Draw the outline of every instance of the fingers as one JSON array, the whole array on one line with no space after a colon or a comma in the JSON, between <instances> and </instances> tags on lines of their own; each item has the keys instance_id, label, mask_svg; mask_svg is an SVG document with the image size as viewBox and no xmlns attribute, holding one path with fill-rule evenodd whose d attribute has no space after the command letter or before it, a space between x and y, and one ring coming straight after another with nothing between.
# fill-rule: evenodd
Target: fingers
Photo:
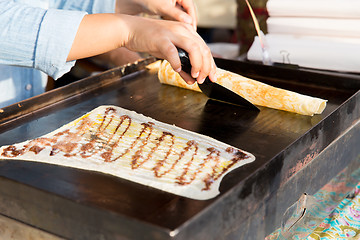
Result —
<instances>
[{"instance_id":1,"label":"fingers","mask_svg":"<svg viewBox=\"0 0 360 240\"><path fill-rule=\"evenodd\" d=\"M192 18L192 22L191 24L194 28L196 31L197 23L197 18L196 9L193 1L191 0L177 0L178 5L181 6L184 11Z\"/></svg>"},{"instance_id":2,"label":"fingers","mask_svg":"<svg viewBox=\"0 0 360 240\"><path fill-rule=\"evenodd\" d=\"M201 49L202 64L201 68L199 72L199 76L197 78L198 83L202 84L207 76L208 76L211 70L212 66L212 56L210 51L208 47L207 47L202 50Z\"/></svg>"},{"instance_id":3,"label":"fingers","mask_svg":"<svg viewBox=\"0 0 360 240\"><path fill-rule=\"evenodd\" d=\"M191 65L191 76L184 73L180 74L185 81L189 84L193 84L195 80L201 85L205 80L208 75L211 81L216 82L216 66L210 50L203 40L199 36L199 39L194 38L185 40L179 43L174 43L179 47L183 49L188 52ZM172 59L169 61L172 66L175 71L179 72L178 63L181 65L178 54L176 49L176 57L172 51L172 55L167 58ZM173 63L170 62L173 61Z\"/></svg>"},{"instance_id":4,"label":"fingers","mask_svg":"<svg viewBox=\"0 0 360 240\"><path fill-rule=\"evenodd\" d=\"M194 79L191 79L184 74L180 74L185 77L186 82L194 82L191 80L195 79L201 84L210 73L214 65L214 61L211 54L210 50L202 39L195 31L191 26L186 24L174 22L168 22L167 25L173 24L172 31L169 35L163 36L157 39L157 43L160 53L171 65L173 69L177 72L181 72L181 64L176 46L181 48L188 52L192 68L191 69L191 77Z\"/></svg>"},{"instance_id":5,"label":"fingers","mask_svg":"<svg viewBox=\"0 0 360 240\"><path fill-rule=\"evenodd\" d=\"M192 16L187 13L181 8L176 7L173 7L166 9L166 12L164 12L164 15L170 17L170 18L178 21L181 22L189 24L193 26L196 21Z\"/></svg>"},{"instance_id":6,"label":"fingers","mask_svg":"<svg viewBox=\"0 0 360 240\"><path fill-rule=\"evenodd\" d=\"M199 36L191 25L179 22L143 18L125 15L121 15L121 18L126 21L126 28L129 29L129 35L125 43L121 46L124 46L131 50L139 52L147 52L156 57L168 60L174 70L180 73L181 69L181 64L176 46L183 49L189 54L190 62L192 67L191 72L191 77L183 73L180 74L186 82L193 83L193 77L198 83L202 83L208 75L211 81L216 81L215 73L216 69L214 61L209 48L200 36Z\"/></svg>"},{"instance_id":7,"label":"fingers","mask_svg":"<svg viewBox=\"0 0 360 240\"><path fill-rule=\"evenodd\" d=\"M201 84L205 81L206 77L210 77L209 78L212 82L216 82L217 81L216 74L216 66L210 50L207 46L200 51L199 52L193 51L191 51L190 59L192 66L192 77L195 78L198 83ZM198 54L198 57L191 57L196 54ZM193 75L194 71L197 74ZM198 59L200 60L195 60Z\"/></svg>"},{"instance_id":8,"label":"fingers","mask_svg":"<svg viewBox=\"0 0 360 240\"><path fill-rule=\"evenodd\" d=\"M172 3L168 1L167 4L165 4L161 6L157 9L157 12L165 19L170 20L174 20L185 23L190 24L196 31L197 25L197 16L194 4L192 0L177 0Z\"/></svg>"},{"instance_id":9,"label":"fingers","mask_svg":"<svg viewBox=\"0 0 360 240\"><path fill-rule=\"evenodd\" d=\"M179 58L177 49L174 44L173 45L169 39L165 39L161 41L159 41L160 44L159 49L161 53L164 57L170 64L173 69L177 72L180 73L181 69L181 63L180 58Z\"/></svg>"},{"instance_id":10,"label":"fingers","mask_svg":"<svg viewBox=\"0 0 360 240\"><path fill-rule=\"evenodd\" d=\"M175 44L189 53L190 62L192 67L191 70L191 75L187 74L181 70L181 64L178 53L177 49L174 44L170 40L164 41L160 44L160 51L163 55L165 59L167 59L170 64L175 71L178 72L187 84L192 84L196 81L200 84L202 84L207 76L209 76L210 80L214 82L216 81L216 66L214 60L208 47L202 41L198 41L198 44L193 37L190 41L190 39L185 40L178 44Z\"/></svg>"},{"instance_id":11,"label":"fingers","mask_svg":"<svg viewBox=\"0 0 360 240\"><path fill-rule=\"evenodd\" d=\"M212 65L211 70L209 74L209 78L212 82L216 82L217 80L216 69L216 65L214 61L214 59L212 59Z\"/></svg>"},{"instance_id":12,"label":"fingers","mask_svg":"<svg viewBox=\"0 0 360 240\"><path fill-rule=\"evenodd\" d=\"M191 85L195 83L195 78L188 74L183 71L182 70L181 65L181 61L180 61L177 49L169 40L166 45L164 42L161 46L160 52L162 52L166 54L165 57L170 64L174 70L174 71L178 72L183 79L187 84Z\"/></svg>"},{"instance_id":13,"label":"fingers","mask_svg":"<svg viewBox=\"0 0 360 240\"><path fill-rule=\"evenodd\" d=\"M209 76L210 80L214 82L216 81L216 68L215 63L209 48L199 35L195 32L191 32L197 37L193 37L180 42L175 42L175 44L186 51L189 55L190 61L192 67L191 71L191 75L198 83L202 84L207 76Z\"/></svg>"}]
</instances>

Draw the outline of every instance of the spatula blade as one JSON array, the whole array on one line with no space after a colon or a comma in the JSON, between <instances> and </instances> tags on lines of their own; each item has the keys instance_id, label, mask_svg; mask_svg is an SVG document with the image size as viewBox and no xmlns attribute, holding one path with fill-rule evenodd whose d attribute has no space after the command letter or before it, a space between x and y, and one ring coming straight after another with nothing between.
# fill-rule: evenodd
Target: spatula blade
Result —
<instances>
[{"instance_id":1,"label":"spatula blade","mask_svg":"<svg viewBox=\"0 0 360 240\"><path fill-rule=\"evenodd\" d=\"M199 87L204 94L211 99L212 99L228 103L242 106L255 110L259 111L259 108L258 108L247 100L234 92L222 86L221 85L210 81L211 80L207 77L204 82L203 84L198 84Z\"/></svg>"},{"instance_id":2,"label":"spatula blade","mask_svg":"<svg viewBox=\"0 0 360 240\"><path fill-rule=\"evenodd\" d=\"M253 110L260 111L257 107L247 100L231 90L224 87L219 84L209 81L211 80L207 77L203 83L198 85L202 92L208 97L212 99L232 104L243 106ZM191 75L191 65L189 57L187 52L182 49L178 48L178 51L181 62L182 68L183 71Z\"/></svg>"}]
</instances>

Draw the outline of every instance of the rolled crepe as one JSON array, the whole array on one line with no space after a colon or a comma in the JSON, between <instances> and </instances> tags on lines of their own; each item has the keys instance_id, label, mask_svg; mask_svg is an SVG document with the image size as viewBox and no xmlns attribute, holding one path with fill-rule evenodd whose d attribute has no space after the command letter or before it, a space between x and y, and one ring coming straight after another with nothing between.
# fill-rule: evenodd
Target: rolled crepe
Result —
<instances>
[{"instance_id":1,"label":"rolled crepe","mask_svg":"<svg viewBox=\"0 0 360 240\"><path fill-rule=\"evenodd\" d=\"M274 87L251 79L232 72L217 68L217 83L231 90L256 105L292 112L304 115L312 116L315 114L321 114L325 108L327 100L304 95L287 90ZM163 61L159 67L158 76L161 83L168 84L197 91L201 91L196 83L190 85L186 84L179 74L175 72L167 61Z\"/></svg>"}]
</instances>

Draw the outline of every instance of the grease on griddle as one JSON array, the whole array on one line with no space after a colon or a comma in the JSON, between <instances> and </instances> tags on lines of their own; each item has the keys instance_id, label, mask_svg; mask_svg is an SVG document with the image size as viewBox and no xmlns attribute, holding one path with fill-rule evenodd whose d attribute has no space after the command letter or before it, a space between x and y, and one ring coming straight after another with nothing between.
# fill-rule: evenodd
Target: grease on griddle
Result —
<instances>
[{"instance_id":1,"label":"grease on griddle","mask_svg":"<svg viewBox=\"0 0 360 240\"><path fill-rule=\"evenodd\" d=\"M191 184L204 169L205 166L211 166L211 170L202 180L205 186L202 190L209 190L212 183L218 179L229 169L238 162L247 158L248 156L240 150L230 147L226 149L226 152L231 153L233 157L231 160L220 164L220 151L213 147L206 148L208 153L205 158L197 165L193 163L197 156L199 148L197 141L189 140L178 154L174 149L175 141L175 137L171 132L162 131L160 137L155 137L151 138L154 130L154 123L150 122L145 123L141 123L142 128L138 134L127 148L122 149L122 153L116 155L113 150L119 147L119 143L132 126L132 120L128 115L116 116L116 109L108 107L97 129L90 133L90 137L84 137L88 132L92 123L89 117L82 118L80 123L75 132L70 132L69 129L56 134L51 138L39 138L32 140L22 148L18 149L12 145L4 149L2 156L7 157L17 157L29 151L38 154L47 147L51 147L50 156L54 156L62 152L65 157L79 156L84 159L91 157L98 153L104 162L110 162L119 161L127 154L131 154L131 160L130 167L134 170L139 168L150 160L155 161L154 167L151 170L156 178L161 178L170 173L175 174L174 178L179 185L186 185ZM153 156L161 146L165 156L161 158ZM110 130L110 124L115 121L114 117L118 117L119 122L113 131ZM172 154L177 157L170 162L168 157ZM180 166L181 161L186 162ZM85 143L83 139L87 139ZM166 138L168 140L165 145ZM146 149L150 149L146 153Z\"/></svg>"}]
</instances>

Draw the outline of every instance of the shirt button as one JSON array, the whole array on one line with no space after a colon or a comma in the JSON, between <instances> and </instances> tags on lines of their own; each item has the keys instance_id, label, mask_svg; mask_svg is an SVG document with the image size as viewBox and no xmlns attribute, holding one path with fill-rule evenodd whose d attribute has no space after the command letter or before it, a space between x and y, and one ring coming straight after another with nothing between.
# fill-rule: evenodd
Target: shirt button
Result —
<instances>
[{"instance_id":1,"label":"shirt button","mask_svg":"<svg viewBox=\"0 0 360 240\"><path fill-rule=\"evenodd\" d=\"M32 89L32 85L31 84L27 84L25 87L26 90L29 91Z\"/></svg>"}]
</instances>

